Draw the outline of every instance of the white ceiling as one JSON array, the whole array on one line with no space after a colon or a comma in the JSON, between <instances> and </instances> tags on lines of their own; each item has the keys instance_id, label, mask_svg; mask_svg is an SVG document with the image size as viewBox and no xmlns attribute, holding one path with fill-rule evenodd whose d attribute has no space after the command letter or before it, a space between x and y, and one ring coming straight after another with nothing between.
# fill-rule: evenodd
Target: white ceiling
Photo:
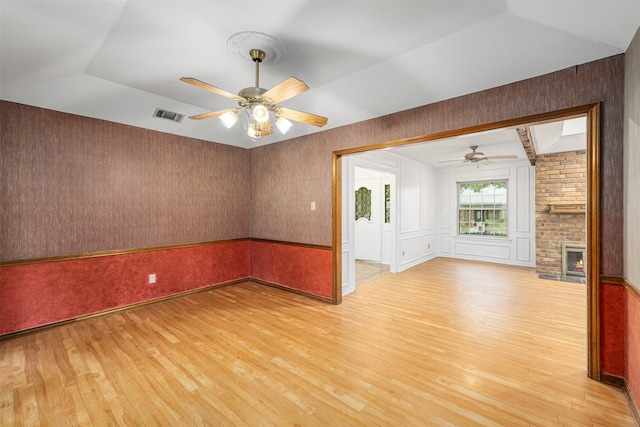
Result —
<instances>
[{"instance_id":1,"label":"white ceiling","mask_svg":"<svg viewBox=\"0 0 640 427\"><path fill-rule=\"evenodd\" d=\"M390 152L437 168L464 167L478 167L490 164L518 161L529 161L515 127L493 130L427 142L395 147ZM587 126L586 117L567 119L568 123L579 121L576 133L569 135L563 135L563 127L565 120L556 121L540 124L532 124L529 128L536 155L579 150L585 150L587 146ZM519 157L515 160L494 159L487 163L463 163L464 155L471 152L471 146L478 146L476 151L481 152L486 156L497 156L514 155ZM448 162L457 159L461 162Z\"/></svg>"},{"instance_id":2,"label":"white ceiling","mask_svg":"<svg viewBox=\"0 0 640 427\"><path fill-rule=\"evenodd\" d=\"M505 84L625 52L640 24L640 0L618 1L530 1L510 0L488 1L163 1L121 0L47 1L1 0L0 5L0 95L2 99L250 149L255 146L239 123L229 131L216 118L176 123L151 117L157 107L189 115L236 107L236 102L178 81L181 76L194 77L233 93L254 83L254 64L226 50L227 38L240 31L260 31L276 37L288 50L282 63L261 66L260 85L267 89L292 75L304 80L312 89L281 104L285 106L328 117L328 125L321 129L297 122L285 137L277 131L257 143L267 144L376 117Z\"/></svg>"}]
</instances>

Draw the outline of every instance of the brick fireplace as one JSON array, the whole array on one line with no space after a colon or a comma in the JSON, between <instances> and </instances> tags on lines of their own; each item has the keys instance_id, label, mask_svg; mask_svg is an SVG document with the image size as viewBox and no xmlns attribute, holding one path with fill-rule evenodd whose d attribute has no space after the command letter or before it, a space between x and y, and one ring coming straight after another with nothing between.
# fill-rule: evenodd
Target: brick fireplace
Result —
<instances>
[{"instance_id":1,"label":"brick fireplace","mask_svg":"<svg viewBox=\"0 0 640 427\"><path fill-rule=\"evenodd\" d=\"M586 199L586 150L538 155L536 159L536 204L536 272L542 277L552 276L558 278L579 276L579 272L575 271L576 251L581 254L583 265L585 264L584 251L586 244L586 217L585 213ZM571 259L566 259L565 248L573 249ZM567 268L572 262L574 263L573 268Z\"/></svg>"}]
</instances>

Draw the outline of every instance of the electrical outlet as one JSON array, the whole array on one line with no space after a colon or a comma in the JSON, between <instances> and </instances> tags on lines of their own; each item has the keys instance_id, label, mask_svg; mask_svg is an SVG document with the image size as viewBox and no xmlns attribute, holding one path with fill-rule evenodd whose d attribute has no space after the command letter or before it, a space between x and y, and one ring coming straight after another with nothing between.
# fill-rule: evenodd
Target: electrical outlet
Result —
<instances>
[{"instance_id":1,"label":"electrical outlet","mask_svg":"<svg viewBox=\"0 0 640 427\"><path fill-rule=\"evenodd\" d=\"M316 203L317 202L313 201L311 203L311 210L314 211L316 210Z\"/></svg>"},{"instance_id":2,"label":"electrical outlet","mask_svg":"<svg viewBox=\"0 0 640 427\"><path fill-rule=\"evenodd\" d=\"M153 274L149 274L149 284L153 284L156 283L156 275L155 273Z\"/></svg>"}]
</instances>

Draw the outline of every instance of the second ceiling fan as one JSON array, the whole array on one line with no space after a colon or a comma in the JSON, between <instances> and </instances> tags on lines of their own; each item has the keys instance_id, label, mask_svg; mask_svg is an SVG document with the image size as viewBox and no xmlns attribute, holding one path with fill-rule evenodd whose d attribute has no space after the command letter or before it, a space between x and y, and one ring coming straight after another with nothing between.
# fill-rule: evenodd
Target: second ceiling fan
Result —
<instances>
[{"instance_id":1,"label":"second ceiling fan","mask_svg":"<svg viewBox=\"0 0 640 427\"><path fill-rule=\"evenodd\" d=\"M474 163L485 162L490 163L490 160L498 160L517 159L519 156L515 155L485 156L482 152L475 151L479 148L476 144L472 146L470 146L471 152L464 155L464 158L460 159L446 160L439 161L439 163Z\"/></svg>"}]
</instances>

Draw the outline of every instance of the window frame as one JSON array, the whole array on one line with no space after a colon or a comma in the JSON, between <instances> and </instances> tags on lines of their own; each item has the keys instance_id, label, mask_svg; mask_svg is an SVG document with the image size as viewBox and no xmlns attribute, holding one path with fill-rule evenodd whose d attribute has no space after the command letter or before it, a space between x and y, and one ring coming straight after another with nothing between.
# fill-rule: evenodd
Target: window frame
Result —
<instances>
[{"instance_id":1,"label":"window frame","mask_svg":"<svg viewBox=\"0 0 640 427\"><path fill-rule=\"evenodd\" d=\"M494 238L503 239L509 238L509 179L505 178L498 179L490 179L470 181L460 181L456 182L456 214L457 230L456 235L462 237ZM482 203L482 194L479 208L474 208L470 201L465 208L461 204L462 186L479 185L484 185L483 189L492 184L502 184L500 185L494 185L494 190L492 195L493 203L486 206ZM487 222L491 224L504 223L504 234L495 234L495 227L492 228L494 232L487 234ZM504 204L496 205L496 189L503 187L505 191L504 198ZM467 228L468 232L463 232L461 227L465 225L463 218L463 212L467 212ZM472 223L476 224L472 227L477 227L475 232L470 232ZM470 219L472 214L475 216L481 215L474 221ZM477 225L479 221L482 225Z\"/></svg>"}]
</instances>

